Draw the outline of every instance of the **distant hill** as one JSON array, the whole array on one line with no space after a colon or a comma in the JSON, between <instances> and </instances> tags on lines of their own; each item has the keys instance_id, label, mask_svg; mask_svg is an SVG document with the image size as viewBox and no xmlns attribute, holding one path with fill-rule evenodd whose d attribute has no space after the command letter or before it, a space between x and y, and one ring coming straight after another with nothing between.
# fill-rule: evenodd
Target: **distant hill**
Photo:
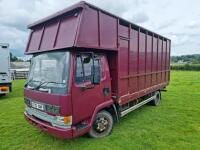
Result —
<instances>
[{"instance_id":1,"label":"distant hill","mask_svg":"<svg viewBox=\"0 0 200 150\"><path fill-rule=\"evenodd\" d=\"M184 63L195 64L200 64L200 54L194 54L192 55L188 55L176 56L172 56L171 59L171 63L186 64Z\"/></svg>"}]
</instances>

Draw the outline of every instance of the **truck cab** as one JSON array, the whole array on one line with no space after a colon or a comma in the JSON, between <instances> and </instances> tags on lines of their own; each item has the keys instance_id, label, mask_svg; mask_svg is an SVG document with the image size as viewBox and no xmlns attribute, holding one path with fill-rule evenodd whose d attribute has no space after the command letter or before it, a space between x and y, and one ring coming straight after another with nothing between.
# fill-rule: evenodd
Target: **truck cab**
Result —
<instances>
[{"instance_id":1,"label":"truck cab","mask_svg":"<svg viewBox=\"0 0 200 150\"><path fill-rule=\"evenodd\" d=\"M87 51L83 52L66 50L61 51L51 52L47 52L35 55L33 57L31 61L30 71L28 80L25 86L25 102L27 105L25 113L29 121L37 125L41 128L44 128L59 137L70 137L83 134L87 132L91 126L91 121L95 110L97 112L103 108L107 107L109 108L113 103L111 96L111 81L107 59L105 54Z\"/></svg>"},{"instance_id":2,"label":"truck cab","mask_svg":"<svg viewBox=\"0 0 200 150\"><path fill-rule=\"evenodd\" d=\"M34 56L32 57L29 76L24 89L24 98L26 106L24 114L27 121L43 131L55 136L63 138L74 138L87 133L92 137L97 138L106 136L111 133L114 122L118 122L120 118L143 105L148 103L155 106L159 104L161 91L169 84L170 40L162 36L127 21L110 13L85 2L80 2L55 14L29 25L30 34L26 49L25 54Z\"/></svg>"},{"instance_id":3,"label":"truck cab","mask_svg":"<svg viewBox=\"0 0 200 150\"><path fill-rule=\"evenodd\" d=\"M12 87L11 84L11 80L10 63L10 56L9 45L4 43L0 43L0 65L1 63L0 72L0 95L5 95L10 92L11 92Z\"/></svg>"}]
</instances>

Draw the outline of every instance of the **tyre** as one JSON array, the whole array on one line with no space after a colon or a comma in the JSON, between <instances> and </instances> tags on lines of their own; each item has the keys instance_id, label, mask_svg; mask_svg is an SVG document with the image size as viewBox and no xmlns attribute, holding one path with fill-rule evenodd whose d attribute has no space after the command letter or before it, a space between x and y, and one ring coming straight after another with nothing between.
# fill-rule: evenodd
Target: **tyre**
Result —
<instances>
[{"instance_id":1,"label":"tyre","mask_svg":"<svg viewBox=\"0 0 200 150\"><path fill-rule=\"evenodd\" d=\"M156 106L160 104L161 96L161 95L160 91L156 91L155 94L155 99L154 99L148 103L151 104L149 105Z\"/></svg>"},{"instance_id":2,"label":"tyre","mask_svg":"<svg viewBox=\"0 0 200 150\"><path fill-rule=\"evenodd\" d=\"M106 136L110 134L112 130L113 126L113 118L111 114L107 111L104 110L96 114L96 116L92 126L89 132L89 136L93 138L101 138Z\"/></svg>"}]
</instances>

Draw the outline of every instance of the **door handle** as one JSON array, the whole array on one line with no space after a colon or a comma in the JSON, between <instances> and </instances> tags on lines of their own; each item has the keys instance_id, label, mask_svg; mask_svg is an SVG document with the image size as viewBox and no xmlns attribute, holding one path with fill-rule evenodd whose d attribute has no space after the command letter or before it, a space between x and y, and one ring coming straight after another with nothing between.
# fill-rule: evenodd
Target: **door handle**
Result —
<instances>
[{"instance_id":1,"label":"door handle","mask_svg":"<svg viewBox=\"0 0 200 150\"><path fill-rule=\"evenodd\" d=\"M90 86L83 85L79 87L81 88L80 89L83 91L90 89L93 89L94 87L94 85Z\"/></svg>"}]
</instances>

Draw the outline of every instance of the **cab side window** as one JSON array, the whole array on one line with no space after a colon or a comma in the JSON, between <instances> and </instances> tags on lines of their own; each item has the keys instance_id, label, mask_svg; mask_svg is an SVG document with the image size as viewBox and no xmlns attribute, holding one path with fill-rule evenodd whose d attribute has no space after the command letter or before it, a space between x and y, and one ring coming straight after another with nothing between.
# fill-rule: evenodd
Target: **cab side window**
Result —
<instances>
[{"instance_id":1,"label":"cab side window","mask_svg":"<svg viewBox=\"0 0 200 150\"><path fill-rule=\"evenodd\" d=\"M93 60L91 56L83 55L82 57L83 61L83 65L84 71L85 81L91 81L92 77L91 70L93 64Z\"/></svg>"},{"instance_id":2,"label":"cab side window","mask_svg":"<svg viewBox=\"0 0 200 150\"><path fill-rule=\"evenodd\" d=\"M82 55L77 55L76 60L76 80L75 78L76 83L82 83L87 81L91 81L91 76L92 78L91 71L91 70L93 63L92 57L89 55L86 54Z\"/></svg>"},{"instance_id":3,"label":"cab side window","mask_svg":"<svg viewBox=\"0 0 200 150\"><path fill-rule=\"evenodd\" d=\"M77 56L76 59L76 78L75 79L76 83L82 83L84 79L83 69L82 65L82 61L80 56Z\"/></svg>"},{"instance_id":4,"label":"cab side window","mask_svg":"<svg viewBox=\"0 0 200 150\"><path fill-rule=\"evenodd\" d=\"M80 55L77 55L76 58L76 74L75 79L76 83L82 83L88 81L92 81L92 76L91 71L92 71L91 69L93 65L93 60L90 54L84 54ZM96 60L94 60L94 65L100 65L100 64L99 60L94 59Z\"/></svg>"}]
</instances>

